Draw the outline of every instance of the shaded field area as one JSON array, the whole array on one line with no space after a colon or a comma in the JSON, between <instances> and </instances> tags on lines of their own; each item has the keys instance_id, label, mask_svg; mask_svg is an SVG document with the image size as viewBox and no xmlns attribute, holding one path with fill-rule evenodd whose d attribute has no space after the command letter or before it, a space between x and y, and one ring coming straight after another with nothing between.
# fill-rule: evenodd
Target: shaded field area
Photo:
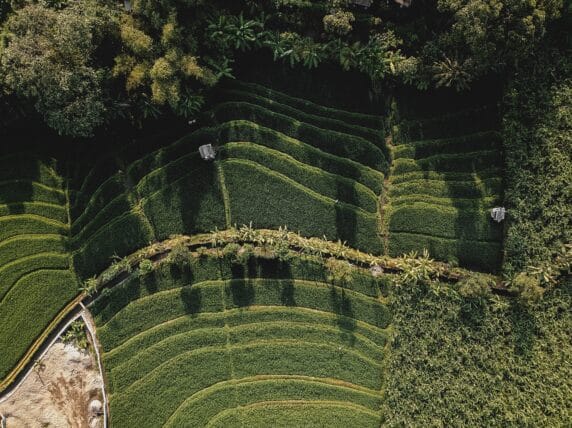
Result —
<instances>
[{"instance_id":1,"label":"shaded field area","mask_svg":"<svg viewBox=\"0 0 572 428\"><path fill-rule=\"evenodd\" d=\"M497 108L493 105L474 108L465 107L452 113L426 114L417 119L410 118L407 114L393 129L394 158L390 178L390 187L385 215L388 232L388 251L392 257L415 250L428 249L433 257L469 268L489 272L497 272L501 266L503 227L490 219L490 209L503 203L503 162Z\"/></svg>"},{"instance_id":2,"label":"shaded field area","mask_svg":"<svg viewBox=\"0 0 572 428\"><path fill-rule=\"evenodd\" d=\"M91 308L95 317L110 389L111 419L115 426L184 426L255 425L270 421L301 421L319 426L322 420L331 420L340 426L380 426L384 379L383 362L386 356L391 318L381 291L385 288L383 280L357 272L344 284L330 284L322 264L296 259L289 263L252 258L247 265L234 265L226 259L192 258L188 265L162 263L152 274L133 277L121 286L113 288L95 301Z\"/></svg>"},{"instance_id":3,"label":"shaded field area","mask_svg":"<svg viewBox=\"0 0 572 428\"><path fill-rule=\"evenodd\" d=\"M78 283L71 264L71 255L68 251L69 226L66 197L61 178L56 172L55 161L47 159L42 160L30 154L23 153L0 156L0 372L0 379L4 379L23 356L34 340L41 335L53 319L78 293Z\"/></svg>"},{"instance_id":4,"label":"shaded field area","mask_svg":"<svg viewBox=\"0 0 572 428\"><path fill-rule=\"evenodd\" d=\"M330 240L341 240L358 249L377 254L382 253L378 208L384 177L389 169L389 152L383 141L384 121L381 117L325 107L251 83L235 82L224 86L212 96L210 109L200 119L201 127L172 143L171 134L157 134L140 143L99 158L88 168L83 166L76 172L71 194L72 240L75 267L83 278L92 276L108 266L113 255L121 257L145 246L152 241L165 239L174 234L191 234L251 223L256 228L277 228L285 225L305 236L325 237ZM203 144L214 144L219 151L218 159L213 163L202 161L197 148Z\"/></svg>"}]
</instances>

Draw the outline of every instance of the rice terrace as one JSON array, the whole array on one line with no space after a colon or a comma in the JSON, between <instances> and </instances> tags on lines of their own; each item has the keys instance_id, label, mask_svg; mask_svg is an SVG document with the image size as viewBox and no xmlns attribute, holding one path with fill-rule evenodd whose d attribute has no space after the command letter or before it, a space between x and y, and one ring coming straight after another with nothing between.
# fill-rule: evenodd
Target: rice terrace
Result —
<instances>
[{"instance_id":1,"label":"rice terrace","mask_svg":"<svg viewBox=\"0 0 572 428\"><path fill-rule=\"evenodd\" d=\"M170 0L25 0L0 2L0 427L134 427L563 427L572 425L572 7L566 0L527 2L471 0Z\"/></svg>"}]
</instances>

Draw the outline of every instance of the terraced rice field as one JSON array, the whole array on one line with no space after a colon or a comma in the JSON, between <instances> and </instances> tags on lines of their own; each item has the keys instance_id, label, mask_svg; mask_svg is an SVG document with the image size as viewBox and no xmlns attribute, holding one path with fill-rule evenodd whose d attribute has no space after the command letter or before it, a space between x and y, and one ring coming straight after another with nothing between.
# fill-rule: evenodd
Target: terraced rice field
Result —
<instances>
[{"instance_id":1,"label":"terraced rice field","mask_svg":"<svg viewBox=\"0 0 572 428\"><path fill-rule=\"evenodd\" d=\"M4 379L21 358L32 343L47 327L60 310L78 294L78 285L67 248L69 229L66 195L63 188L61 178L57 175L53 161L41 161L28 154L13 154L0 157L0 379Z\"/></svg>"},{"instance_id":2,"label":"terraced rice field","mask_svg":"<svg viewBox=\"0 0 572 428\"><path fill-rule=\"evenodd\" d=\"M414 250L419 251L426 247L433 257L480 270L491 272L497 271L501 262L502 238L502 226L492 221L488 211L502 202L502 156L500 150L501 139L496 129L496 110L490 107L476 110L468 110L434 118L405 121L394 130L394 161L390 176L390 188L385 216L389 233L388 246L390 255L395 256Z\"/></svg>"},{"instance_id":3,"label":"terraced rice field","mask_svg":"<svg viewBox=\"0 0 572 428\"><path fill-rule=\"evenodd\" d=\"M272 426L323 426L324 420L339 426L378 427L381 421L380 407L383 396L383 363L386 353L390 317L381 292L381 281L358 272L344 287L329 284L324 276L323 266L298 260L286 265L276 262L251 260L247 267L233 266L230 262L209 258L195 259L187 270L165 263L151 276L135 277L96 300L92 308L98 327L98 335L104 351L104 363L110 388L111 420L114 426L128 427L151 426L267 426L272 420Z\"/></svg>"},{"instance_id":4,"label":"terraced rice field","mask_svg":"<svg viewBox=\"0 0 572 428\"><path fill-rule=\"evenodd\" d=\"M136 159L132 150L101 161L72 194L72 228L76 267L83 277L89 277L108 266L112 255L124 256L154 240L162 240L173 234L190 234L252 223L255 228L277 228L284 225L307 236L326 237L331 240L341 239L353 247L377 254L382 252L379 215L379 198L383 191L383 179L389 168L389 152L382 140L384 123L381 117L330 109L255 85L240 82L219 92L212 101L212 108L201 120L203 127L174 143ZM197 150L200 144L211 143L218 147L220 154L215 164L202 161Z\"/></svg>"}]
</instances>

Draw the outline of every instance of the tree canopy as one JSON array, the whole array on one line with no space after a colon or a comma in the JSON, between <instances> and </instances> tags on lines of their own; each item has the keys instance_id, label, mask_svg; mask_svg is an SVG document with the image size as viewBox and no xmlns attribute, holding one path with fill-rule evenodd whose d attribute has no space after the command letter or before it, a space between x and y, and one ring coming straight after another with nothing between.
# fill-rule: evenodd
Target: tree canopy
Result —
<instances>
[{"instance_id":1,"label":"tree canopy","mask_svg":"<svg viewBox=\"0 0 572 428\"><path fill-rule=\"evenodd\" d=\"M554 20L570 12L560 0L525 2L518 0L414 0L411 8L401 8L396 3L376 1L367 10L348 0L240 0L181 0L169 1L132 0L132 9L126 10L121 3L95 0L1 0L0 19L3 23L0 57L2 97L15 97L21 105L33 107L49 125L61 134L77 137L88 136L108 121L118 117L127 118L136 123L147 117L168 113L184 117L191 117L202 107L204 91L213 86L223 77L232 77L236 56L248 51L270 51L274 59L293 67L315 68L325 63L340 65L341 69L361 71L375 83L404 83L422 89L445 86L461 91L470 88L472 82L492 73L513 74L542 41Z\"/></svg>"}]
</instances>

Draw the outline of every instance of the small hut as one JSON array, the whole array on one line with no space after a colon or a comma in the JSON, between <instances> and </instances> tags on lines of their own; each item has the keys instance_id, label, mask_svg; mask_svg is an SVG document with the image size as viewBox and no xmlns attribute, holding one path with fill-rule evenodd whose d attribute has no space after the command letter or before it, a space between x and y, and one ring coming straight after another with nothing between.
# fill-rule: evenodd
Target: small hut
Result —
<instances>
[{"instance_id":1,"label":"small hut","mask_svg":"<svg viewBox=\"0 0 572 428\"><path fill-rule=\"evenodd\" d=\"M124 7L127 12L131 12L132 10L132 5L131 0L124 0Z\"/></svg>"},{"instance_id":2,"label":"small hut","mask_svg":"<svg viewBox=\"0 0 572 428\"><path fill-rule=\"evenodd\" d=\"M393 0L402 7L410 7L412 0Z\"/></svg>"},{"instance_id":3,"label":"small hut","mask_svg":"<svg viewBox=\"0 0 572 428\"><path fill-rule=\"evenodd\" d=\"M199 147L199 152L202 159L207 161L211 161L215 159L216 157L216 153L212 145L213 144L207 144Z\"/></svg>"},{"instance_id":4,"label":"small hut","mask_svg":"<svg viewBox=\"0 0 572 428\"><path fill-rule=\"evenodd\" d=\"M505 219L506 211L507 210L503 207L496 207L491 210L491 218L495 221L499 223Z\"/></svg>"}]
</instances>

